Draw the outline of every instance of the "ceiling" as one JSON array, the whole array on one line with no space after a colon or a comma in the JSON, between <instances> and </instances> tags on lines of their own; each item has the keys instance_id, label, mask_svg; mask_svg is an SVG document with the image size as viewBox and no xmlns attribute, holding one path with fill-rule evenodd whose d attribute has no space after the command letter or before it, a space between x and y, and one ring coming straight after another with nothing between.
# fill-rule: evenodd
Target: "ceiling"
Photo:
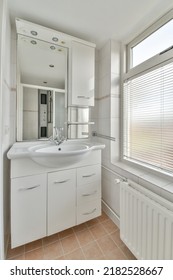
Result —
<instances>
[{"instance_id":1,"label":"ceiling","mask_svg":"<svg viewBox=\"0 0 173 280\"><path fill-rule=\"evenodd\" d=\"M96 43L98 49L105 44L107 40L112 39L119 41L127 42L133 39L133 37L137 35L154 22L173 7L173 0L114 0L28 0L8 0L9 7L12 24L15 22L15 17L17 17L54 29L91 42Z\"/></svg>"}]
</instances>

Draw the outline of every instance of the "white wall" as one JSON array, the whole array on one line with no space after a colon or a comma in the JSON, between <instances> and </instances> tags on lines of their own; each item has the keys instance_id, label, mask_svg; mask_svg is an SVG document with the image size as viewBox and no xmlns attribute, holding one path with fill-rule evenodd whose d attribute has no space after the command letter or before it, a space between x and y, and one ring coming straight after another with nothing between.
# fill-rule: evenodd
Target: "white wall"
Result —
<instances>
[{"instance_id":1,"label":"white wall","mask_svg":"<svg viewBox=\"0 0 173 280\"><path fill-rule=\"evenodd\" d=\"M113 213L115 217L119 217L120 206L119 205L119 185L114 181L118 178L120 178L119 175L113 172L114 168L113 163L119 160L120 155L119 151L120 135L119 131L120 115L119 117L120 109L119 111L120 103L120 43L112 40L109 40L102 49L97 52L96 59L96 105L94 109L92 109L92 119L96 124L92 129L97 131L97 133L107 136L114 137L116 141L113 141L99 137L96 139L100 142L104 143L106 147L102 152L102 198L103 202L106 207L110 208ZM114 219L118 224L118 219Z\"/></svg>"},{"instance_id":2,"label":"white wall","mask_svg":"<svg viewBox=\"0 0 173 280\"><path fill-rule=\"evenodd\" d=\"M0 1L0 14L1 28L0 35L1 39L0 46L0 53L1 57L0 66L0 113L1 111L0 120L0 136L1 134L0 143L1 148L0 153L0 195L1 199L0 206L1 228L0 238L1 250L1 254L0 258L3 259L7 244L9 233L9 225L10 213L9 209L10 189L10 164L8 159L6 155L11 143L10 127L11 127L10 123L11 117L10 109L11 99L11 46L11 30L9 17L7 9L7 5L6 0Z\"/></svg>"}]
</instances>

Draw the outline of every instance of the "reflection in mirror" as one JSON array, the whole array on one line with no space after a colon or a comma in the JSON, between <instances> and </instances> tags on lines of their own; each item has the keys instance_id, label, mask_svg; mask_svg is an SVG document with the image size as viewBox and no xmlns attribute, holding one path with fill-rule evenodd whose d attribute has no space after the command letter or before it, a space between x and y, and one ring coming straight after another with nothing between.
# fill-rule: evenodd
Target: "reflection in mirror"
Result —
<instances>
[{"instance_id":1,"label":"reflection in mirror","mask_svg":"<svg viewBox=\"0 0 173 280\"><path fill-rule=\"evenodd\" d=\"M54 117L54 121L55 127L59 129L61 128L61 137L66 138L67 138L67 111L65 103L65 96L64 92L55 92L54 95L54 105L56 109L54 109L55 112Z\"/></svg>"},{"instance_id":2,"label":"reflection in mirror","mask_svg":"<svg viewBox=\"0 0 173 280\"><path fill-rule=\"evenodd\" d=\"M18 50L17 85L17 140L20 141L26 140L45 139L53 135L53 127L63 127L64 137L66 137L67 111L66 113L67 101L67 49L60 46L18 34L17 48Z\"/></svg>"},{"instance_id":3,"label":"reflection in mirror","mask_svg":"<svg viewBox=\"0 0 173 280\"><path fill-rule=\"evenodd\" d=\"M28 87L24 86L23 89L23 140L28 140L49 138L53 133L53 127L61 128L62 126L63 130L62 136L66 137L66 126L67 120L66 118L67 114L65 106L65 95L64 91L59 91L59 92L52 90L38 89L34 87Z\"/></svg>"}]
</instances>

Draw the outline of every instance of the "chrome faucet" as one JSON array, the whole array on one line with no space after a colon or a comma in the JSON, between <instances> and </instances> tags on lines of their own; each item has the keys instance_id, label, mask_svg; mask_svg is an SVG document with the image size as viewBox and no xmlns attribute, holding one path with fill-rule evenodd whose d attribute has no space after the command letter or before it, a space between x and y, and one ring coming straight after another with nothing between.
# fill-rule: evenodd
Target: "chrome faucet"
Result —
<instances>
[{"instance_id":1,"label":"chrome faucet","mask_svg":"<svg viewBox=\"0 0 173 280\"><path fill-rule=\"evenodd\" d=\"M62 136L63 128L64 127L54 127L54 133L50 138L49 136L49 140L55 144L56 145L60 145L65 139L63 135Z\"/></svg>"}]
</instances>

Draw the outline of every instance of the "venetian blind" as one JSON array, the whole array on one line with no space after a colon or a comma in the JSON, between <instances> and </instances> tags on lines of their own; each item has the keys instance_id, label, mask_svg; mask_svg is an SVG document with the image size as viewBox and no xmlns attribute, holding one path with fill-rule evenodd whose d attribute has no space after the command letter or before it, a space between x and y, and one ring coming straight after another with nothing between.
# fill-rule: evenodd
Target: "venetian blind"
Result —
<instances>
[{"instance_id":1,"label":"venetian blind","mask_svg":"<svg viewBox=\"0 0 173 280\"><path fill-rule=\"evenodd\" d=\"M167 172L173 172L173 62L172 62L160 67L135 78L130 79L124 83L124 141L123 146L124 158L158 169L161 169Z\"/></svg>"}]
</instances>

